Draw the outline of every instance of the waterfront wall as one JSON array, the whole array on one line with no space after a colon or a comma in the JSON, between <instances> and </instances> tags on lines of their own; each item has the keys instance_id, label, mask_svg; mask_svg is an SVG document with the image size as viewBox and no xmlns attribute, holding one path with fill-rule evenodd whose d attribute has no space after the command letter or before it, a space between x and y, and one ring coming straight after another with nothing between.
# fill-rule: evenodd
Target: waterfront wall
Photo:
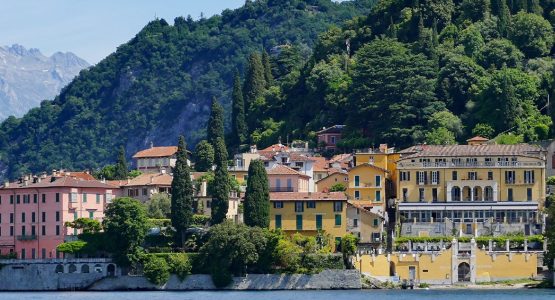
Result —
<instances>
[{"instance_id":1,"label":"waterfront wall","mask_svg":"<svg viewBox=\"0 0 555 300\"><path fill-rule=\"evenodd\" d=\"M326 270L318 274L311 275L291 274L293 275L278 274L249 274L245 277L235 277L231 285L223 289L234 290L308 290L331 289L361 289L360 273L356 270ZM116 290L213 290L217 289L212 282L210 275L190 275L184 281L180 281L176 276L172 275L167 283L162 286L157 286L149 282L143 276L123 276L112 278L106 278L99 281L90 287L89 290L99 291Z\"/></svg>"}]
</instances>

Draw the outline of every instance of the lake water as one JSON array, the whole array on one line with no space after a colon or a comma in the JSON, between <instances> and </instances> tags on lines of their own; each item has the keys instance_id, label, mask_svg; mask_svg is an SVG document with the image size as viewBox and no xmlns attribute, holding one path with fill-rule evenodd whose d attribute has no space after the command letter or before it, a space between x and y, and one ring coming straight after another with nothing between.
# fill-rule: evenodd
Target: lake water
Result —
<instances>
[{"instance_id":1,"label":"lake water","mask_svg":"<svg viewBox=\"0 0 555 300\"><path fill-rule=\"evenodd\" d=\"M0 292L0 300L73 300L77 299L82 300L139 300L143 299L152 300L246 300L250 299L263 300L336 300L340 299L359 300L377 299L382 300L426 299L475 300L479 297L483 300L491 299L495 300L524 299L528 300L543 299L555 299L555 289L548 290L540 289L475 290L467 289L445 290L361 290L339 291L255 291L189 292L39 292Z\"/></svg>"}]
</instances>

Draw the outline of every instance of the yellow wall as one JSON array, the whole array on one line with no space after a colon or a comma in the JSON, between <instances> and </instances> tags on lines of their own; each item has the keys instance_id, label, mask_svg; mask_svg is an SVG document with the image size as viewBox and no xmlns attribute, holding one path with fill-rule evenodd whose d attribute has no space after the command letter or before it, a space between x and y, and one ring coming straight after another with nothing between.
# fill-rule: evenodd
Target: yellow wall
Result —
<instances>
[{"instance_id":1,"label":"yellow wall","mask_svg":"<svg viewBox=\"0 0 555 300\"><path fill-rule=\"evenodd\" d=\"M360 165L348 171L349 183L347 191L349 198L353 201L360 201L371 202L374 204L385 206L386 192L386 177L387 173L384 171L369 165ZM376 186L375 176L379 176L381 177L380 186ZM376 191L380 191L381 195L381 200L376 202ZM359 187L355 186L355 177L359 175ZM359 191L360 195L359 199L356 199L355 195L355 191Z\"/></svg>"},{"instance_id":2,"label":"yellow wall","mask_svg":"<svg viewBox=\"0 0 555 300\"><path fill-rule=\"evenodd\" d=\"M322 230L334 237L343 237L346 233L347 217L346 219L347 201L340 201L343 203L341 212L334 212L334 201L328 201L316 200L316 208L306 208L306 201L303 201L304 208L304 212L295 212L295 201L283 201L283 208L274 208L273 202L272 200L270 211L270 229L276 229L275 218L276 215L281 215L282 221L282 230L289 233L294 233L298 232L307 235L315 235L318 231L316 227L316 215L322 215ZM298 214L303 215L303 225L302 230L298 231L296 225L296 219ZM341 214L341 225L336 227L335 223L335 214Z\"/></svg>"},{"instance_id":3,"label":"yellow wall","mask_svg":"<svg viewBox=\"0 0 555 300\"><path fill-rule=\"evenodd\" d=\"M515 279L528 278L537 276L537 254L533 253L529 254L521 253L504 253L495 255L495 259L493 256L482 250L478 250L476 256L477 266L476 280L480 282L508 280Z\"/></svg>"},{"instance_id":4,"label":"yellow wall","mask_svg":"<svg viewBox=\"0 0 555 300\"><path fill-rule=\"evenodd\" d=\"M321 192L325 190L338 183L342 183L346 188L348 185L348 175L343 173L334 173L316 182L316 192Z\"/></svg>"},{"instance_id":5,"label":"yellow wall","mask_svg":"<svg viewBox=\"0 0 555 300\"><path fill-rule=\"evenodd\" d=\"M375 214L356 207L349 204L347 214L349 221L350 225L348 229L351 233L360 234L359 243L379 243L372 239L372 233L381 233L383 228L382 220L379 216ZM358 219L358 227L353 227L353 219ZM374 226L376 220L378 226Z\"/></svg>"},{"instance_id":6,"label":"yellow wall","mask_svg":"<svg viewBox=\"0 0 555 300\"><path fill-rule=\"evenodd\" d=\"M245 179L248 174L248 171L243 171L231 170L230 169L229 174L237 180L239 184L241 184L246 183L246 179Z\"/></svg>"}]
</instances>

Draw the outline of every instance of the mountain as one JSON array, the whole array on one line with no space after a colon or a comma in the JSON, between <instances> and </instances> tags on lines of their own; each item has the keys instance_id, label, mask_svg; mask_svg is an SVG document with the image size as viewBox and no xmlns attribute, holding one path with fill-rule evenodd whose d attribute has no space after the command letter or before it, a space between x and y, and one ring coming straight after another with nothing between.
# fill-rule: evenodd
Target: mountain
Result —
<instances>
[{"instance_id":1,"label":"mountain","mask_svg":"<svg viewBox=\"0 0 555 300\"><path fill-rule=\"evenodd\" d=\"M49 57L45 56L36 48L27 49L20 45L14 44L15 45L4 47L0 47L0 120L4 120L11 115L18 117L22 116L31 108L39 106L40 102L47 99L53 99L65 85L66 85L83 69L89 66L87 62L70 52L65 53L57 52Z\"/></svg>"},{"instance_id":2,"label":"mountain","mask_svg":"<svg viewBox=\"0 0 555 300\"><path fill-rule=\"evenodd\" d=\"M330 0L249 0L240 9L223 11L221 15L195 21L190 17L178 17L171 26L163 18L152 21L127 43L120 46L117 51L93 67L83 71L52 101L42 102L40 107L31 110L21 119L9 118L0 125L0 172L12 177L28 172L35 172L57 168L97 168L115 160L117 146L124 145L128 155L153 143L157 145L176 144L178 134L185 134L191 146L203 138L211 100L215 96L229 112L231 87L235 70L242 73L249 53L263 49L278 54L282 48L295 48L302 59L299 64L308 59L319 35L331 26L370 12L375 0L359 0L337 3Z\"/></svg>"}]
</instances>

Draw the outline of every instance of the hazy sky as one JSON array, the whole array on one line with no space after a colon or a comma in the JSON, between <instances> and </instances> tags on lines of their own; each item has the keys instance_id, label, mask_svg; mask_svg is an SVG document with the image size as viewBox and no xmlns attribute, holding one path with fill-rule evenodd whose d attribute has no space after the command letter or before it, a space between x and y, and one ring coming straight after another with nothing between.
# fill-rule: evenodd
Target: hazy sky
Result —
<instances>
[{"instance_id":1,"label":"hazy sky","mask_svg":"<svg viewBox=\"0 0 555 300\"><path fill-rule=\"evenodd\" d=\"M109 54L115 51L118 46L128 41L155 16L166 19L172 25L174 17L191 15L196 20L202 12L205 16L211 16L218 13L227 8L237 8L244 4L245 0L0 0L0 47L17 43L29 48L38 48L44 55L50 55L54 52L59 51L65 52L70 51L92 64L96 63Z\"/></svg>"}]
</instances>

